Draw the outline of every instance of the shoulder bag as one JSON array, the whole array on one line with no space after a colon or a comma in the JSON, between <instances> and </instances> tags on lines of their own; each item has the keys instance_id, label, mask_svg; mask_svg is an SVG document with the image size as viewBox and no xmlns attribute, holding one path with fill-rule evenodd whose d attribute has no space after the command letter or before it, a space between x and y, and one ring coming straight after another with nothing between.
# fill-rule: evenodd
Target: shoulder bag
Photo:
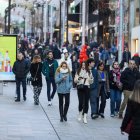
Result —
<instances>
[{"instance_id":1,"label":"shoulder bag","mask_svg":"<svg viewBox=\"0 0 140 140\"><path fill-rule=\"evenodd\" d=\"M86 78L84 79L84 83L79 85L77 85L77 89L80 90L84 89Z\"/></svg>"},{"instance_id":2,"label":"shoulder bag","mask_svg":"<svg viewBox=\"0 0 140 140\"><path fill-rule=\"evenodd\" d=\"M39 68L39 63L38 65L35 76L33 77L31 77L31 81L35 82L35 81L39 80L35 77L37 77L37 75Z\"/></svg>"}]
</instances>

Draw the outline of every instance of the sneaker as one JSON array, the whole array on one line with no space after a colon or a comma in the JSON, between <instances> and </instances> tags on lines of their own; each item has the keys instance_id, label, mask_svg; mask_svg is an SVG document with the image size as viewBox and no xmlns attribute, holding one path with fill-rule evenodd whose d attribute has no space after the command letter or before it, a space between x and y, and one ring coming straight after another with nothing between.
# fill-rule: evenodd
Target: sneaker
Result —
<instances>
[{"instance_id":1,"label":"sneaker","mask_svg":"<svg viewBox=\"0 0 140 140\"><path fill-rule=\"evenodd\" d=\"M98 114L102 117L100 118L105 118L104 114L102 113Z\"/></svg>"},{"instance_id":2,"label":"sneaker","mask_svg":"<svg viewBox=\"0 0 140 140\"><path fill-rule=\"evenodd\" d=\"M50 100L48 103L48 106L51 106L52 104Z\"/></svg>"},{"instance_id":3,"label":"sneaker","mask_svg":"<svg viewBox=\"0 0 140 140\"><path fill-rule=\"evenodd\" d=\"M110 117L115 117L115 115L113 114L111 114Z\"/></svg>"},{"instance_id":4,"label":"sneaker","mask_svg":"<svg viewBox=\"0 0 140 140\"><path fill-rule=\"evenodd\" d=\"M16 99L15 102L20 102L20 100L18 99Z\"/></svg>"},{"instance_id":5,"label":"sneaker","mask_svg":"<svg viewBox=\"0 0 140 140\"><path fill-rule=\"evenodd\" d=\"M90 117L93 119L99 118L98 117L98 115L96 114L94 114Z\"/></svg>"}]
</instances>

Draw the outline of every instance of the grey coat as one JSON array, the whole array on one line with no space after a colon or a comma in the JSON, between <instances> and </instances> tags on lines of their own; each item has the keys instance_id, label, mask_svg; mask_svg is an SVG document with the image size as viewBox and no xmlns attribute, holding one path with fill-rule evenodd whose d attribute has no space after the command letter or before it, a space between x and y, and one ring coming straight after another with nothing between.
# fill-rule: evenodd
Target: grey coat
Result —
<instances>
[{"instance_id":1,"label":"grey coat","mask_svg":"<svg viewBox=\"0 0 140 140\"><path fill-rule=\"evenodd\" d=\"M107 72L104 72L105 80L104 89L105 93L110 92L109 81ZM101 88L102 79L100 74L102 73L99 71L98 72L98 79L99 83L98 88L98 96L99 96Z\"/></svg>"}]
</instances>

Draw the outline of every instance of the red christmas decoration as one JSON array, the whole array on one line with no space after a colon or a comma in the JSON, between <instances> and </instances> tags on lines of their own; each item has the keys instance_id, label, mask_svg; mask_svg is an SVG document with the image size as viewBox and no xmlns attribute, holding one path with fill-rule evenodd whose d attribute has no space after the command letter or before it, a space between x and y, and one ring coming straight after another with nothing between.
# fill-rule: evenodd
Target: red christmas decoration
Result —
<instances>
[{"instance_id":1,"label":"red christmas decoration","mask_svg":"<svg viewBox=\"0 0 140 140\"><path fill-rule=\"evenodd\" d=\"M88 58L86 51L87 53L87 45L83 45L81 51L80 52L79 59L80 63L81 63L87 60Z\"/></svg>"}]
</instances>

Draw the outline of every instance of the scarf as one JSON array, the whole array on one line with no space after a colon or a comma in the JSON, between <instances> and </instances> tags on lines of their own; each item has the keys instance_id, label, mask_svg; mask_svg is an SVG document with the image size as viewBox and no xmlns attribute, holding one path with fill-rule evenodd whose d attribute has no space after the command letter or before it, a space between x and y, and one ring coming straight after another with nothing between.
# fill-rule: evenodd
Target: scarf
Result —
<instances>
[{"instance_id":1,"label":"scarf","mask_svg":"<svg viewBox=\"0 0 140 140\"><path fill-rule=\"evenodd\" d=\"M60 73L61 73L65 74L69 72L68 69L66 69L60 68Z\"/></svg>"},{"instance_id":2,"label":"scarf","mask_svg":"<svg viewBox=\"0 0 140 140\"><path fill-rule=\"evenodd\" d=\"M114 76L113 80L114 82L119 83L120 83L120 79L121 75L119 67L118 69L114 69L112 70L113 74L113 78Z\"/></svg>"}]
</instances>

